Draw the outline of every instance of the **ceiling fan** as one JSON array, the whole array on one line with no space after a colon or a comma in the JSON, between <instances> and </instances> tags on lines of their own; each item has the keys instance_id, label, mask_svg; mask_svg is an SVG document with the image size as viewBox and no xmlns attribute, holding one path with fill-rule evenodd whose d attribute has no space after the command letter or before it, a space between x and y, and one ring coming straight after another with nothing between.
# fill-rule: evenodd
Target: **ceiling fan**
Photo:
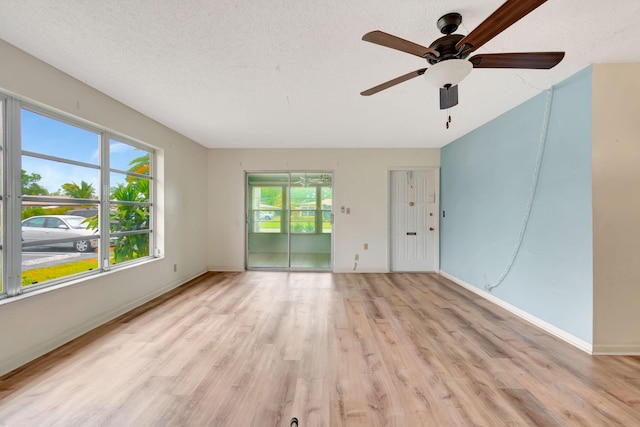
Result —
<instances>
[{"instance_id":1,"label":"ceiling fan","mask_svg":"<svg viewBox=\"0 0 640 427\"><path fill-rule=\"evenodd\" d=\"M472 68L508 68L531 69L551 69L564 58L565 52L535 52L480 54L468 58L470 54L513 24L547 1L545 0L508 0L467 35L453 34L462 22L462 16L458 13L447 13L437 21L437 27L444 36L439 38L426 47L378 30L364 34L362 40L408 53L426 59L431 67L416 70L361 92L362 96L369 96L423 74L433 84L440 88L440 109L446 109L458 105L458 84L471 72Z\"/></svg>"}]
</instances>

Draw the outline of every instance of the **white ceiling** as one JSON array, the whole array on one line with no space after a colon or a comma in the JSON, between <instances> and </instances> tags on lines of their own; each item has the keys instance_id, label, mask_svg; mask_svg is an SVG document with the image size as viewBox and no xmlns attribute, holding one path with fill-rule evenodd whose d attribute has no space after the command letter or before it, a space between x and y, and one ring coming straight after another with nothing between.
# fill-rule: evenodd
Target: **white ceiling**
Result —
<instances>
[{"instance_id":1,"label":"white ceiling","mask_svg":"<svg viewBox=\"0 0 640 427\"><path fill-rule=\"evenodd\" d=\"M446 112L439 110L438 90L419 77L369 97L359 96L360 91L427 65L423 59L360 40L366 32L378 29L427 46L441 35L434 24L441 15L454 11L462 14L463 22L457 33L467 34L504 2L501 0L271 0L0 0L0 38L14 45L205 146L218 148L353 147L441 147L593 63L640 62L640 0L550 0L485 45L475 53L566 50L566 58L552 70L501 70L475 69L459 86L461 104L451 109L452 127L445 130Z\"/></svg>"}]
</instances>

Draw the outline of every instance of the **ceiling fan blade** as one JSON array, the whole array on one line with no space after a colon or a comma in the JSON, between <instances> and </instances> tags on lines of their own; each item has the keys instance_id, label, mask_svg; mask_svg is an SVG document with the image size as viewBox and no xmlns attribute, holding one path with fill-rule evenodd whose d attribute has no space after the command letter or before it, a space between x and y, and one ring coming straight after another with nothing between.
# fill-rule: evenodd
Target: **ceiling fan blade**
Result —
<instances>
[{"instance_id":1,"label":"ceiling fan blade","mask_svg":"<svg viewBox=\"0 0 640 427\"><path fill-rule=\"evenodd\" d=\"M465 50L469 53L477 49L507 28L547 1L545 0L508 0L466 36L456 44L456 48L459 52L465 45Z\"/></svg>"},{"instance_id":2,"label":"ceiling fan blade","mask_svg":"<svg viewBox=\"0 0 640 427\"><path fill-rule=\"evenodd\" d=\"M487 54L478 54L468 59L472 63L474 68L507 68L530 69L550 69L559 63L564 58L565 52L529 52L525 53L509 53Z\"/></svg>"},{"instance_id":3,"label":"ceiling fan blade","mask_svg":"<svg viewBox=\"0 0 640 427\"><path fill-rule=\"evenodd\" d=\"M408 53L424 58L430 54L436 57L440 56L439 52L433 49L423 46L378 30L375 30L363 35L362 40Z\"/></svg>"},{"instance_id":4,"label":"ceiling fan blade","mask_svg":"<svg viewBox=\"0 0 640 427\"><path fill-rule=\"evenodd\" d=\"M396 85L403 82L424 74L427 68L423 68L406 74L398 77L389 81L376 86L362 92L360 94L364 96L369 96Z\"/></svg>"}]
</instances>

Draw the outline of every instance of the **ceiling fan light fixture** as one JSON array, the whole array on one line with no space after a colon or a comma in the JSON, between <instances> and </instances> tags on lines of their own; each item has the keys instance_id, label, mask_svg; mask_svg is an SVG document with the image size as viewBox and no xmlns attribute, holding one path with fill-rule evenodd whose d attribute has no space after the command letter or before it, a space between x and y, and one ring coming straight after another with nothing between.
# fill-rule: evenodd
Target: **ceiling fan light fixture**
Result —
<instances>
[{"instance_id":1,"label":"ceiling fan light fixture","mask_svg":"<svg viewBox=\"0 0 640 427\"><path fill-rule=\"evenodd\" d=\"M446 87L447 85L454 86L461 82L471 71L473 67L473 65L470 61L461 59L449 59L437 63L433 65L425 71L424 75L427 81L438 88Z\"/></svg>"}]
</instances>

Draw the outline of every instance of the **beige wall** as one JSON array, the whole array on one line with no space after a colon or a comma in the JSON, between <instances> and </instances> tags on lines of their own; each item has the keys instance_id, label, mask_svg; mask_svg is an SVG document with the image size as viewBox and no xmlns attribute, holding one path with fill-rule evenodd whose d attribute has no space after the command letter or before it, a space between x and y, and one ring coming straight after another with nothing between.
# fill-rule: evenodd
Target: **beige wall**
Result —
<instances>
[{"instance_id":1,"label":"beige wall","mask_svg":"<svg viewBox=\"0 0 640 427\"><path fill-rule=\"evenodd\" d=\"M440 149L293 149L263 150L252 149L248 150L209 150L209 203L208 222L210 226L208 253L208 265L210 270L244 270L245 230L244 224L245 194L245 171L329 170L334 172L334 211L335 215L334 234L334 272L353 271L355 253L359 253L358 271L379 272L388 271L388 177L390 169L406 167L440 167ZM339 213L339 206L351 207L351 215ZM369 250L363 251L363 243L369 243Z\"/></svg>"},{"instance_id":2,"label":"beige wall","mask_svg":"<svg viewBox=\"0 0 640 427\"><path fill-rule=\"evenodd\" d=\"M47 289L25 297L12 298L0 301L0 326L2 333L0 344L0 375L129 310L156 295L161 294L206 270L206 227L203 222L190 221L184 213L193 214L206 211L207 183L207 150L203 147L61 72L0 40L0 89L51 107L160 148L160 172L158 202L155 207L164 214L164 221L156 226L164 250L163 257L147 263L82 280L59 289ZM174 272L174 263L178 271Z\"/></svg>"},{"instance_id":3,"label":"beige wall","mask_svg":"<svg viewBox=\"0 0 640 427\"><path fill-rule=\"evenodd\" d=\"M594 329L593 340L595 353L628 352L640 353L640 78L640 64L595 64L593 68L593 141L592 151L594 286Z\"/></svg>"}]
</instances>

